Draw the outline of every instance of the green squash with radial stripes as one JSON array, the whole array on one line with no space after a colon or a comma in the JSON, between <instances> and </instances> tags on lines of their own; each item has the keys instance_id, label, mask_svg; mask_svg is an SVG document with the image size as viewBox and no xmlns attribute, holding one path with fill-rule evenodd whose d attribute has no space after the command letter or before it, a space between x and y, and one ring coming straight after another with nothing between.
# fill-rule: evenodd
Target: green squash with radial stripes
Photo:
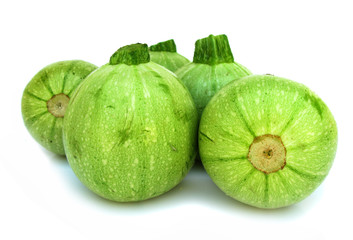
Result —
<instances>
[{"instance_id":1,"label":"green squash with radial stripes","mask_svg":"<svg viewBox=\"0 0 353 240\"><path fill-rule=\"evenodd\" d=\"M91 190L100 196L111 200L121 202L140 201L160 195L168 191L178 184L185 176L193 165L196 154L197 130L197 112L191 96L185 86L176 78L174 74L157 64L150 61L147 44L133 44L121 48L110 58L110 62L95 71L78 88L70 102L66 113L63 132L65 149L69 163L78 178Z\"/></svg>"},{"instance_id":2,"label":"green squash with radial stripes","mask_svg":"<svg viewBox=\"0 0 353 240\"><path fill-rule=\"evenodd\" d=\"M283 78L267 75L254 75L230 83L221 90L214 96L205 109L201 119L199 131L199 144L201 160L206 170L216 185L228 195L244 203L261 208L277 208L291 205L300 201L307 197L320 185L327 175L333 163L337 146L337 129L335 121L329 109L321 99L304 85Z\"/></svg>"},{"instance_id":3,"label":"green squash with radial stripes","mask_svg":"<svg viewBox=\"0 0 353 240\"><path fill-rule=\"evenodd\" d=\"M176 45L173 39L167 41L156 44L149 47L150 53L150 60L164 67L173 72L175 72L182 67L190 62L188 59L178 53L177 54Z\"/></svg>"},{"instance_id":4,"label":"green squash with radial stripes","mask_svg":"<svg viewBox=\"0 0 353 240\"><path fill-rule=\"evenodd\" d=\"M65 155L62 138L62 130L63 120L67 106L74 90L82 81L88 75L97 68L95 65L81 60L70 60L68 61L62 61L51 64L45 67L36 74L28 84L23 93L21 105L23 119L26 127L33 138L45 148L50 151L57 154Z\"/></svg>"},{"instance_id":5,"label":"green squash with radial stripes","mask_svg":"<svg viewBox=\"0 0 353 240\"><path fill-rule=\"evenodd\" d=\"M250 75L251 73L248 69L238 63L234 62L233 55L226 35L220 35L216 36L210 35L209 37L197 40L195 44L195 48L193 62L188 64L176 71L176 75L182 80L189 90L195 102L198 112L200 118L203 110L209 101L214 95L217 92L224 86L231 81L240 79L241 78Z\"/></svg>"}]
</instances>

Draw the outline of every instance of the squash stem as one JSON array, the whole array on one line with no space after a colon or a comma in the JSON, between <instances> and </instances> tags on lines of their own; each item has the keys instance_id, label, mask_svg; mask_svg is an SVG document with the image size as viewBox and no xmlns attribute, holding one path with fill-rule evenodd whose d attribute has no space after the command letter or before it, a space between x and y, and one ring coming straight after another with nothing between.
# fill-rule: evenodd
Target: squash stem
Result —
<instances>
[{"instance_id":1,"label":"squash stem","mask_svg":"<svg viewBox=\"0 0 353 240\"><path fill-rule=\"evenodd\" d=\"M131 65L137 65L142 63L146 63L150 61L150 57L147 44L144 44L138 43L136 44L128 45L120 48L111 56L109 64L112 65L122 64Z\"/></svg>"},{"instance_id":2,"label":"squash stem","mask_svg":"<svg viewBox=\"0 0 353 240\"><path fill-rule=\"evenodd\" d=\"M224 35L216 35L218 36L211 35L206 38L200 39L196 41L193 62L195 63L199 63L213 65L223 63L233 63L234 61L233 55L229 44L227 36L223 34Z\"/></svg>"},{"instance_id":3,"label":"squash stem","mask_svg":"<svg viewBox=\"0 0 353 240\"><path fill-rule=\"evenodd\" d=\"M176 45L173 39L172 39L150 46L149 50L152 51L158 52L162 51L169 52L176 52Z\"/></svg>"}]
</instances>

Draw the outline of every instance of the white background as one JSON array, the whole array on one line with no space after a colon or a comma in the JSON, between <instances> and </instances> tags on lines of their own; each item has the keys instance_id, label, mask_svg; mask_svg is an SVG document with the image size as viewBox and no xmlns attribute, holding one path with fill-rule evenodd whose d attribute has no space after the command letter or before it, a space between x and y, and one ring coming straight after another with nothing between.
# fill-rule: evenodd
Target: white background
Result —
<instances>
[{"instance_id":1,"label":"white background","mask_svg":"<svg viewBox=\"0 0 353 240\"><path fill-rule=\"evenodd\" d=\"M0 2L0 90L0 148L0 239L353 239L352 226L353 205L352 154L353 116L352 112L353 20L351 1L336 0L330 1L283 1L205 1L80 1L68 0L54 1L14 1ZM82 59L100 66L106 63L113 52L121 46L138 42L151 44L174 38L179 52L192 60L195 41L200 38L223 33L228 35L235 59L255 73L262 74L270 73L303 83L313 90L326 102L336 119L339 132L339 144L335 161L329 175L320 187L309 197L298 204L278 210L262 210L244 205L224 195L213 183L200 166L196 166L179 186L170 192L154 199L138 203L118 203L107 201L93 194L80 183L71 170L65 158L56 156L42 148L31 138L22 121L20 103L23 89L33 76L46 65L61 60Z\"/></svg>"}]
</instances>

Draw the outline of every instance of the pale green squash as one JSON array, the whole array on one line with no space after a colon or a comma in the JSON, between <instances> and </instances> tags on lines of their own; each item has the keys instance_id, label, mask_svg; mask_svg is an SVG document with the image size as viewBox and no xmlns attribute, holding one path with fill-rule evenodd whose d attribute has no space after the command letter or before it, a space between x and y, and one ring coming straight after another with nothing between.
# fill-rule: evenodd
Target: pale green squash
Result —
<instances>
[{"instance_id":1,"label":"pale green squash","mask_svg":"<svg viewBox=\"0 0 353 240\"><path fill-rule=\"evenodd\" d=\"M37 73L27 85L23 93L21 106L24 123L32 137L45 148L50 151L57 154L65 155L62 138L62 128L65 111L73 92L76 88L85 78L88 75L97 68L95 65L81 60L72 60L70 61L62 61L51 64L45 67Z\"/></svg>"},{"instance_id":2,"label":"pale green squash","mask_svg":"<svg viewBox=\"0 0 353 240\"><path fill-rule=\"evenodd\" d=\"M173 72L175 72L182 67L190 62L188 59L178 53L177 52L175 43L173 39L167 41L158 43L158 44L150 46L149 48L150 52L150 57L151 61L156 63L164 67Z\"/></svg>"},{"instance_id":3,"label":"pale green squash","mask_svg":"<svg viewBox=\"0 0 353 240\"><path fill-rule=\"evenodd\" d=\"M291 205L304 199L308 196L320 185L327 175L333 163L337 146L337 129L335 121L329 109L321 99L304 85L279 77L268 75L261 76L253 75L230 83L222 89L214 96L205 109L201 119L199 131L199 143L201 160L210 177L226 194L244 203L261 208L277 208Z\"/></svg>"},{"instance_id":4,"label":"pale green squash","mask_svg":"<svg viewBox=\"0 0 353 240\"><path fill-rule=\"evenodd\" d=\"M224 86L231 81L237 80L243 77L251 74L251 72L243 66L235 62L229 45L227 35L220 35L216 36L210 35L209 37L197 40L195 44L195 49L193 62L188 64L176 71L176 75L183 81L189 90L194 100L200 118L204 108L212 97L217 92Z\"/></svg>"},{"instance_id":5,"label":"pale green squash","mask_svg":"<svg viewBox=\"0 0 353 240\"><path fill-rule=\"evenodd\" d=\"M193 165L196 154L197 130L197 114L195 106L189 93L186 88L172 73L156 63L150 62L147 44L134 44L119 49L111 58L109 63L101 67L87 78L75 93L70 103L65 117L64 130L64 143L69 163L78 178L91 190L102 197L119 202L138 201L148 199L162 194L168 191L178 184L185 176Z\"/></svg>"}]
</instances>

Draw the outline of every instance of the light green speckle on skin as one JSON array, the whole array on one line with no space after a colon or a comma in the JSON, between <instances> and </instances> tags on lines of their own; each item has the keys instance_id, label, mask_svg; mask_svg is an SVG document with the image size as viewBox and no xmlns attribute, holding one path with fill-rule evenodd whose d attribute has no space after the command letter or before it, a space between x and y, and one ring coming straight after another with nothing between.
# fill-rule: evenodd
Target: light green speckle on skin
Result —
<instances>
[{"instance_id":1,"label":"light green speckle on skin","mask_svg":"<svg viewBox=\"0 0 353 240\"><path fill-rule=\"evenodd\" d=\"M334 118L324 102L304 85L285 79L273 76L259 76L253 75L229 84L216 94L205 109L200 123L199 134L199 141L200 155L206 170L214 182L228 195L247 204L262 208L277 208L290 205L302 200L312 193L321 183L329 172L335 156L337 145L337 128ZM247 158L250 146L256 137L268 134L280 137L286 150L286 165L280 170L267 174L255 168ZM256 98L260 99L259 104L254 104ZM259 84L261 87L261 97L259 93Z\"/></svg>"},{"instance_id":2,"label":"light green speckle on skin","mask_svg":"<svg viewBox=\"0 0 353 240\"><path fill-rule=\"evenodd\" d=\"M81 83L84 78L97 68L95 65L81 60L73 60L71 61L62 61L51 64L45 67L35 75L26 87L23 93L21 106L22 114L25 125L32 136L35 140L48 150L57 154L63 155L65 154L62 140L62 133L63 117L65 113L66 105L77 86ZM56 106L62 107L59 112Z\"/></svg>"},{"instance_id":3,"label":"light green speckle on skin","mask_svg":"<svg viewBox=\"0 0 353 240\"><path fill-rule=\"evenodd\" d=\"M101 67L87 78L70 102L65 118L64 133L64 145L70 165L77 176L89 189L101 196L111 200L123 202L144 200L163 194L175 186L182 180L193 164L196 154L197 126L197 112L191 97L185 86L169 71L155 63L149 62L144 64L132 65L118 64L113 66L108 64ZM172 144L179 151L173 151L166 142ZM108 177L113 166L115 173L112 178ZM107 161L106 165L102 164L102 159ZM84 131L85 139L81 139Z\"/></svg>"}]
</instances>

